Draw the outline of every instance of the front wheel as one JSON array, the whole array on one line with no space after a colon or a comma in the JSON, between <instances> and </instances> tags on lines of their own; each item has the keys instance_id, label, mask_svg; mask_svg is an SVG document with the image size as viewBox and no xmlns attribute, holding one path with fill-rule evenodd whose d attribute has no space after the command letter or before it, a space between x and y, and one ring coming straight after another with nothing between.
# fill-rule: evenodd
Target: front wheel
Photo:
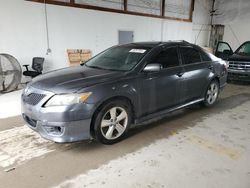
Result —
<instances>
[{"instance_id":1,"label":"front wheel","mask_svg":"<svg viewBox=\"0 0 250 188\"><path fill-rule=\"evenodd\" d=\"M120 100L116 100L116 101L109 102L108 104L104 105L98 113L95 120L95 135L97 140L104 144L113 144L121 140L126 133L129 128L130 122L131 124L131 110L130 105L129 105L124 101Z\"/></svg>"},{"instance_id":2,"label":"front wheel","mask_svg":"<svg viewBox=\"0 0 250 188\"><path fill-rule=\"evenodd\" d=\"M206 92L204 103L205 106L211 106L215 104L218 98L219 92L219 85L218 81L214 80L209 84L209 85Z\"/></svg>"}]
</instances>

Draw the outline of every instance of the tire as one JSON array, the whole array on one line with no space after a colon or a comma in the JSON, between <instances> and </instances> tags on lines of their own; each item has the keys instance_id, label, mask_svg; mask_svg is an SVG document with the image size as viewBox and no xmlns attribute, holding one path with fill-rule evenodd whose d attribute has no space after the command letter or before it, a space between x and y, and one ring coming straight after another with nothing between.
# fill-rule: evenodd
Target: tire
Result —
<instances>
[{"instance_id":1,"label":"tire","mask_svg":"<svg viewBox=\"0 0 250 188\"><path fill-rule=\"evenodd\" d=\"M94 123L95 138L100 142L104 144L108 144L108 145L116 143L122 140L129 129L131 123L132 117L131 119L132 115L131 107L126 101L122 100L114 100L104 105L97 113Z\"/></svg>"},{"instance_id":2,"label":"tire","mask_svg":"<svg viewBox=\"0 0 250 188\"><path fill-rule=\"evenodd\" d=\"M216 102L218 98L219 94L219 84L217 80L212 80L209 85L206 91L204 102L203 101L204 106L208 107L213 106Z\"/></svg>"}]
</instances>

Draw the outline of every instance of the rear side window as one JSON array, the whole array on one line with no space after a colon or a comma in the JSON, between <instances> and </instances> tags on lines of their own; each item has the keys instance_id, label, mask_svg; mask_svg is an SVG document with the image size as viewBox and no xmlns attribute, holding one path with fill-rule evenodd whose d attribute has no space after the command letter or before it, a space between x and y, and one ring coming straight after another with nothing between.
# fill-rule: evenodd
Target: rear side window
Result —
<instances>
[{"instance_id":1,"label":"rear side window","mask_svg":"<svg viewBox=\"0 0 250 188\"><path fill-rule=\"evenodd\" d=\"M180 47L180 50L183 58L184 64L189 64L201 62L201 59L199 51L191 47Z\"/></svg>"},{"instance_id":2,"label":"rear side window","mask_svg":"<svg viewBox=\"0 0 250 188\"><path fill-rule=\"evenodd\" d=\"M177 49L176 47L173 47L165 49L162 51L152 59L151 63L154 63L161 64L163 68L168 68L172 67L179 66L179 61Z\"/></svg>"},{"instance_id":3,"label":"rear side window","mask_svg":"<svg viewBox=\"0 0 250 188\"><path fill-rule=\"evenodd\" d=\"M201 55L202 61L211 61L211 58L205 53L201 51Z\"/></svg>"}]
</instances>

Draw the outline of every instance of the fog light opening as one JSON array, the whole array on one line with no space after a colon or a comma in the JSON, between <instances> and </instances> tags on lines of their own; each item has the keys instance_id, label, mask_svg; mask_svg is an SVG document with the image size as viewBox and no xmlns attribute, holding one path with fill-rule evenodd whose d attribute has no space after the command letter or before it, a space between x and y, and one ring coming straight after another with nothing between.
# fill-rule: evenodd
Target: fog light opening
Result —
<instances>
[{"instance_id":1,"label":"fog light opening","mask_svg":"<svg viewBox=\"0 0 250 188\"><path fill-rule=\"evenodd\" d=\"M56 127L58 132L62 133L62 128L60 127Z\"/></svg>"},{"instance_id":2,"label":"fog light opening","mask_svg":"<svg viewBox=\"0 0 250 188\"><path fill-rule=\"evenodd\" d=\"M53 135L61 135L62 134L64 129L62 128L64 127L56 126L46 126L45 128L47 133Z\"/></svg>"}]
</instances>

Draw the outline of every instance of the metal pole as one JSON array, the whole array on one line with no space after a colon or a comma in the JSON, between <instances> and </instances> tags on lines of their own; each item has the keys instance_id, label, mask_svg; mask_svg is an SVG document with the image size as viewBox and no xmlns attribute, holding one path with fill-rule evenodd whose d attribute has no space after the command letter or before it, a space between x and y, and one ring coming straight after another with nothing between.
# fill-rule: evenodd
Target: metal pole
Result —
<instances>
[{"instance_id":1,"label":"metal pole","mask_svg":"<svg viewBox=\"0 0 250 188\"><path fill-rule=\"evenodd\" d=\"M214 28L213 23L214 14L216 10L214 8L215 4L215 0L213 0L212 3L212 9L210 13L211 18L210 22L211 28L210 34L209 47L213 48L213 44L214 40L213 35Z\"/></svg>"},{"instance_id":2,"label":"metal pole","mask_svg":"<svg viewBox=\"0 0 250 188\"><path fill-rule=\"evenodd\" d=\"M53 51L50 49L50 47L49 34L48 21L47 6L46 0L44 0L44 4L45 18L46 33L47 41L47 48L46 55L47 55Z\"/></svg>"}]
</instances>

